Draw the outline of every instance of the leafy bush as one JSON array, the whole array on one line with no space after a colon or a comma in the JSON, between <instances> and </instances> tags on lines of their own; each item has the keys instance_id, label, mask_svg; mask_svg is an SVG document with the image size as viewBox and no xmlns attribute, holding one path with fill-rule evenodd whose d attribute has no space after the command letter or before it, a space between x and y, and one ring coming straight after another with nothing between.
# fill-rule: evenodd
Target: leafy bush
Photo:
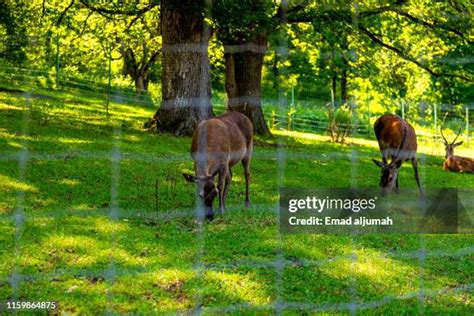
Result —
<instances>
[{"instance_id":1,"label":"leafy bush","mask_svg":"<svg viewBox=\"0 0 474 316\"><path fill-rule=\"evenodd\" d=\"M332 141L338 143L344 143L345 137L351 134L355 128L352 124L353 119L353 115L351 109L347 106L344 105L336 109L329 104L327 115L329 123L328 128L328 132L330 136Z\"/></svg>"}]
</instances>

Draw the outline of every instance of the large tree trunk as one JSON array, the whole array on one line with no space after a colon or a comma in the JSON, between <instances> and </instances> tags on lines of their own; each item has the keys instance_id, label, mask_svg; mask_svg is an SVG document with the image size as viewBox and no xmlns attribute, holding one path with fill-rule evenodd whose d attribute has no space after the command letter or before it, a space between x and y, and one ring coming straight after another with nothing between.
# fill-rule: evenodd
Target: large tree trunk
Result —
<instances>
[{"instance_id":1,"label":"large tree trunk","mask_svg":"<svg viewBox=\"0 0 474 316\"><path fill-rule=\"evenodd\" d=\"M279 85L279 78L278 59L278 55L276 50L275 49L274 56L272 70L274 78L273 83L273 87L275 91L278 91Z\"/></svg>"},{"instance_id":2,"label":"large tree trunk","mask_svg":"<svg viewBox=\"0 0 474 316\"><path fill-rule=\"evenodd\" d=\"M348 100L348 91L347 89L348 85L348 81L347 77L348 77L349 64L346 55L348 51L349 46L348 45L347 39L346 37L341 45L341 47L342 51L341 51L343 58L343 66L341 76L341 98L342 104L345 104Z\"/></svg>"},{"instance_id":3,"label":"large tree trunk","mask_svg":"<svg viewBox=\"0 0 474 316\"><path fill-rule=\"evenodd\" d=\"M210 29L204 24L203 9L205 1L187 0L179 1L161 0L161 27L163 47L162 52L162 101L161 106L155 114L153 120L147 123L148 128L155 124L159 130L171 132L177 135L191 135L200 120L209 119L213 114L210 100L211 96L208 51L208 43L210 36Z\"/></svg>"},{"instance_id":4,"label":"large tree trunk","mask_svg":"<svg viewBox=\"0 0 474 316\"><path fill-rule=\"evenodd\" d=\"M140 75L134 79L135 83L135 88L138 93L147 92L148 90L148 81L149 83L148 76L146 75Z\"/></svg>"},{"instance_id":5,"label":"large tree trunk","mask_svg":"<svg viewBox=\"0 0 474 316\"><path fill-rule=\"evenodd\" d=\"M337 76L334 74L332 78L332 100L334 103L333 105L337 104Z\"/></svg>"},{"instance_id":6,"label":"large tree trunk","mask_svg":"<svg viewBox=\"0 0 474 316\"><path fill-rule=\"evenodd\" d=\"M226 81L225 85L228 98L228 102L227 107L229 111L237 111L246 115L253 123L255 133L261 135L269 135L271 134L264 118L261 103L261 78L263 63L263 59L266 49L267 39L263 36L259 36L256 40L251 43L224 43L224 53L226 68Z\"/></svg>"},{"instance_id":7,"label":"large tree trunk","mask_svg":"<svg viewBox=\"0 0 474 316\"><path fill-rule=\"evenodd\" d=\"M348 99L347 86L347 70L345 69L342 70L341 79L341 98L342 104L344 104L346 103Z\"/></svg>"}]
</instances>

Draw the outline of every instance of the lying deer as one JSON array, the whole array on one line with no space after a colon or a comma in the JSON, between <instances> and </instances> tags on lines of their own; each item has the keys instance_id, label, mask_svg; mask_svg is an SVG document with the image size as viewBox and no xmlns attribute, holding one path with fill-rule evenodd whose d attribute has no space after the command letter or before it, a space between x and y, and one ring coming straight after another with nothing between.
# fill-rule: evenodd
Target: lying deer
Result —
<instances>
[{"instance_id":1,"label":"lying deer","mask_svg":"<svg viewBox=\"0 0 474 316\"><path fill-rule=\"evenodd\" d=\"M246 190L245 188L245 206L249 207L249 180L250 175L249 168L252 151L253 139L253 126L250 120L244 115L238 112L229 112L222 115L200 122L193 135L191 150L191 155L194 161L195 176L189 174L183 173L184 178L189 182L193 182L197 184L200 198L203 203L205 214L207 219L212 220L214 216L212 205L216 196L219 196L219 209L222 214L225 209L225 202L227 194L232 178L232 173L231 168L241 161L243 165L244 171ZM215 181L216 175L219 175L218 183L216 188Z\"/></svg>"},{"instance_id":2,"label":"lying deer","mask_svg":"<svg viewBox=\"0 0 474 316\"><path fill-rule=\"evenodd\" d=\"M382 189L382 195L389 194L395 185L398 193L399 187L398 180L399 170L403 162L409 160L411 161L415 177L418 187L421 193L421 187L418 174L416 153L417 151L417 140L414 128L407 122L398 116L390 114L386 114L377 119L374 125L374 130L382 156L382 161L373 160L374 163L381 168L381 174L380 185ZM388 157L391 157L391 162L388 164Z\"/></svg>"},{"instance_id":3,"label":"lying deer","mask_svg":"<svg viewBox=\"0 0 474 316\"><path fill-rule=\"evenodd\" d=\"M474 173L474 159L466 157L454 156L454 148L462 144L464 141L456 142L456 141L460 134L463 129L460 129L455 138L451 143L448 142L443 133L444 126L442 125L440 130L442 138L443 138L445 147L445 160L443 163L443 170L448 171L458 172L465 173Z\"/></svg>"}]
</instances>

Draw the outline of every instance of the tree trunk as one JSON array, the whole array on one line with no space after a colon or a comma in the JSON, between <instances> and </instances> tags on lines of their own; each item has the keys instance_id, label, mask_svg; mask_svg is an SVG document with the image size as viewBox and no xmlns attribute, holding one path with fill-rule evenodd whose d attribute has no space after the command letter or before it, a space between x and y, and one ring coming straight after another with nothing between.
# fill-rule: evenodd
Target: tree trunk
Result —
<instances>
[{"instance_id":1,"label":"tree trunk","mask_svg":"<svg viewBox=\"0 0 474 316\"><path fill-rule=\"evenodd\" d=\"M349 65L347 57L348 51L349 46L348 45L347 38L344 38L343 42L341 45L342 60L343 64L341 76L341 98L342 104L343 104L347 103L348 99L348 94L347 89L348 83L347 76L348 78Z\"/></svg>"},{"instance_id":2,"label":"tree trunk","mask_svg":"<svg viewBox=\"0 0 474 316\"><path fill-rule=\"evenodd\" d=\"M224 43L224 54L226 69L226 81L225 85L228 98L228 102L227 107L228 111L237 111L246 115L253 123L255 133L261 135L271 135L270 131L264 118L261 103L261 78L263 63L263 59L266 49L267 39L263 36L258 36L258 38L250 43Z\"/></svg>"},{"instance_id":3,"label":"tree trunk","mask_svg":"<svg viewBox=\"0 0 474 316\"><path fill-rule=\"evenodd\" d=\"M342 104L344 104L346 103L348 98L347 91L347 70L345 69L342 70L341 79L341 98Z\"/></svg>"},{"instance_id":4,"label":"tree trunk","mask_svg":"<svg viewBox=\"0 0 474 316\"><path fill-rule=\"evenodd\" d=\"M208 52L208 43L210 36L210 29L205 25L203 15L204 0L199 1L193 0L174 1L170 0L161 0L161 27L163 47L162 52L162 72L161 76L162 86L162 103L151 121L147 123L146 128L155 125L158 130L172 132L177 135L191 135L198 123L213 116L210 99L211 93Z\"/></svg>"},{"instance_id":5,"label":"tree trunk","mask_svg":"<svg viewBox=\"0 0 474 316\"><path fill-rule=\"evenodd\" d=\"M274 57L273 61L272 70L274 78L273 83L273 87L275 91L278 91L279 85L279 77L278 62L278 58L277 51L274 52Z\"/></svg>"},{"instance_id":6,"label":"tree trunk","mask_svg":"<svg viewBox=\"0 0 474 316\"><path fill-rule=\"evenodd\" d=\"M140 75L136 77L134 81L135 81L135 88L138 93L147 92L148 90L148 76L146 75Z\"/></svg>"},{"instance_id":7,"label":"tree trunk","mask_svg":"<svg viewBox=\"0 0 474 316\"><path fill-rule=\"evenodd\" d=\"M333 107L336 103L337 105L337 76L334 74L332 78L332 101L334 102Z\"/></svg>"}]
</instances>

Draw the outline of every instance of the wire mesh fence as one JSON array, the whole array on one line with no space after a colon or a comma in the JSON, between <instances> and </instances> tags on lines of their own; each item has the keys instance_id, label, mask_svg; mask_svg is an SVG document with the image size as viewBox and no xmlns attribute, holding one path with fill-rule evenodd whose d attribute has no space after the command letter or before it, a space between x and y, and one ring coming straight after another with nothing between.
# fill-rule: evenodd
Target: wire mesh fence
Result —
<instances>
[{"instance_id":1,"label":"wire mesh fence","mask_svg":"<svg viewBox=\"0 0 474 316\"><path fill-rule=\"evenodd\" d=\"M39 161L44 162L74 158L88 161L98 159L107 161L106 168L110 168L110 205L90 212L81 208L61 208L38 212L25 211L25 191L20 187L16 192L16 204L12 214L1 215L0 219L8 220L15 225L14 255L18 257L22 251L21 246L26 223L40 217L56 219L78 216L82 218L102 216L115 223L123 219L132 220L151 220L162 223L183 218L197 219L192 242L197 246L192 267L197 279L202 281L207 271L221 271L241 267L265 268L274 271L274 300L268 303L257 305L246 303L209 307L204 304L202 289L198 290L192 299L195 306L177 312L200 314L204 313L269 312L280 314L286 312L344 312L355 314L360 311L368 311L398 300L417 299L421 309L427 299L434 298L441 294L473 291L474 283L430 289L424 286L424 270L426 258L457 258L473 255L474 247L470 246L454 250L427 250L423 238L420 234L420 249L412 251L389 251L379 254L381 260L388 257L396 259L407 258L418 260L419 290L397 295L389 295L376 299L366 299L357 291L358 280L350 277L349 284L350 299L342 303L306 301L290 301L285 298L285 270L289 268L320 267L342 260L352 261L349 274L356 270L355 263L359 260L353 241L355 237L351 236L350 251L344 255L313 259L286 256L283 237L276 228L276 244L271 259L234 259L229 262L206 263L204 259L206 248L206 225L201 219L199 207L170 209L161 207L160 200L171 197L170 192L174 191L175 183L166 188L156 181L156 209L126 208L120 205L120 186L123 176L122 164L124 160L153 164L189 161L188 153L160 156L127 152L122 149L125 132L120 124L114 124L110 127L113 140L111 150L79 151L30 152L28 144L29 129L32 118L31 93L52 89L69 92L74 91L96 97L107 107L114 107L109 102L134 104L156 108L156 101L146 94L138 94L128 88L112 86L105 82L97 82L54 72L1 66L0 71L0 83L6 84L8 89L17 88L24 100L21 122L21 150L15 153L0 153L0 162L17 162L18 180L22 182L26 180L29 164ZM157 267L131 268L120 267L112 256L107 265L99 272L87 268L79 269L74 267L59 269L52 272L24 273L19 271L20 263L15 264L8 278L15 299L22 297L22 284L41 280L48 281L64 275L72 275L76 278L87 276L103 278L109 290L120 276L134 276L156 271ZM283 139L274 153L256 152L253 158L259 160L277 161L276 180L278 188L284 187L290 160L308 161L316 159L321 162L348 159L351 163L350 178L351 186L356 187L358 175L356 161L372 158L370 154L361 152L354 146L349 153L335 152L331 155L308 152L288 152ZM278 100L263 100L264 110L266 104L278 104L277 112L266 111L267 122L272 128L323 134L327 134L330 127L329 120L300 117L289 112L290 104L285 91L279 90ZM373 137L370 120L353 121L349 124L341 124L342 128L350 129L351 135ZM274 220L273 225L278 225L277 216L280 210L278 203L263 203L251 206L251 212L267 212ZM466 139L469 139L471 120L468 106L464 114L456 117L466 123ZM421 138L438 139L437 126L432 126L429 132L417 133ZM114 293L107 291L107 313L114 313ZM118 248L117 231L107 235L112 249ZM288 40L282 31L280 35L280 47L283 52L288 52ZM243 213L237 205L228 205L229 213ZM216 112L224 112L225 104L214 105ZM444 117L443 110L440 106L439 117ZM422 158L422 166L427 163Z\"/></svg>"},{"instance_id":2,"label":"wire mesh fence","mask_svg":"<svg viewBox=\"0 0 474 316\"><path fill-rule=\"evenodd\" d=\"M56 83L55 73L42 70L0 66L0 80L5 84L7 88L28 89L33 92L39 89L57 89L59 84L60 90L81 93L98 98L104 102L104 106L108 107L109 102L124 103L157 108L160 100L154 100L147 91L137 92L131 88L115 86L109 86L104 82L89 80L67 75L59 76ZM263 108L268 126L275 129L322 134L330 134L331 124L329 118L314 117L309 119L306 115L297 114L287 106L285 111L275 112L275 106L279 101L275 99L263 99ZM470 148L470 140L472 134L474 119L470 114L471 106L467 104L460 113L454 112L449 105L436 105L431 105L436 116L427 124L424 120L422 130L417 132L418 139L428 141L437 140L441 137L439 130L444 121L454 121L459 126L465 141L466 146ZM339 128L347 130L349 135L364 137L374 137L373 132L372 120L365 118L357 121L357 124L349 123L338 124ZM225 100L215 100L213 107L217 114L225 112ZM404 114L406 104L402 102L400 108L401 116L411 122L416 124L418 120L412 120ZM331 104L327 104L325 108L330 109ZM285 90L283 94L287 97Z\"/></svg>"}]
</instances>

